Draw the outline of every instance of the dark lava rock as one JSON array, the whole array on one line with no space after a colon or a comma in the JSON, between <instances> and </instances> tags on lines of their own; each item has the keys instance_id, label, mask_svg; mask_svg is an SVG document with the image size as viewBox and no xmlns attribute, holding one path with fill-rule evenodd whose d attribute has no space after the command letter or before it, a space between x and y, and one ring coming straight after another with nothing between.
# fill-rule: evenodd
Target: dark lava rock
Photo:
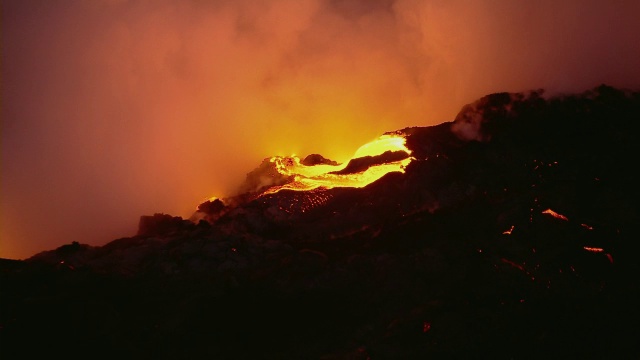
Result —
<instances>
[{"instance_id":1,"label":"dark lava rock","mask_svg":"<svg viewBox=\"0 0 640 360\"><path fill-rule=\"evenodd\" d=\"M339 164L337 162L323 157L322 155L318 154L311 154L307 156L300 163L306 166L325 165L333 165L335 166Z\"/></svg>"},{"instance_id":2,"label":"dark lava rock","mask_svg":"<svg viewBox=\"0 0 640 360\"><path fill-rule=\"evenodd\" d=\"M292 182L294 180L294 176L287 176L278 172L276 165L270 158L265 158L261 164L255 169L247 174L245 180L238 190L238 194L256 193L273 186L282 185Z\"/></svg>"},{"instance_id":3,"label":"dark lava rock","mask_svg":"<svg viewBox=\"0 0 640 360\"><path fill-rule=\"evenodd\" d=\"M224 210L225 209L225 205L220 199L216 199L212 201L209 200L201 204L197 207L197 211L203 212L209 214L209 215L218 214Z\"/></svg>"},{"instance_id":4,"label":"dark lava rock","mask_svg":"<svg viewBox=\"0 0 640 360\"><path fill-rule=\"evenodd\" d=\"M141 216L140 218L137 236L148 236L165 235L169 233L177 231L183 228L183 227L192 225L192 223L177 216L173 216L166 214L157 213L152 216Z\"/></svg>"}]
</instances>

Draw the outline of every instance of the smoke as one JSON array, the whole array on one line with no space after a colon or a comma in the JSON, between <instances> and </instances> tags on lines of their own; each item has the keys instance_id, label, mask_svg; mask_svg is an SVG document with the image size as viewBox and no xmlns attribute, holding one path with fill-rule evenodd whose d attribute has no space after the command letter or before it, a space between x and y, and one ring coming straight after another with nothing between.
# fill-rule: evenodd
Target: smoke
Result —
<instances>
[{"instance_id":1,"label":"smoke","mask_svg":"<svg viewBox=\"0 0 640 360\"><path fill-rule=\"evenodd\" d=\"M2 210L0 256L20 258L73 241L99 245L117 237L133 235L140 215L162 212L188 217L199 202L212 195L228 195L261 160L267 156L318 153L341 162L349 158L360 145L388 131L410 126L425 126L452 120L462 106L488 93L502 91L516 92L544 88L548 93L582 91L602 83L631 89L640 87L640 28L637 21L639 1L602 1L400 0L295 0L129 1L7 0L2 3Z\"/></svg>"}]
</instances>

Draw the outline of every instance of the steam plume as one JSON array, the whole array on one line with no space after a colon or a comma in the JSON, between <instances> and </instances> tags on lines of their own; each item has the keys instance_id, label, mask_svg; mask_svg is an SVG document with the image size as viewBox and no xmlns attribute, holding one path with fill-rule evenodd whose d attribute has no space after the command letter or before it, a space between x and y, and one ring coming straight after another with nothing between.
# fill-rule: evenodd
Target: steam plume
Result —
<instances>
[{"instance_id":1,"label":"steam plume","mask_svg":"<svg viewBox=\"0 0 640 360\"><path fill-rule=\"evenodd\" d=\"M195 1L127 1L5 0L2 5L2 171L1 257L20 258L74 240L98 245L119 236L132 235L139 215L160 212L186 216L207 196L229 193L265 156L318 153L339 161L347 160L360 145L388 131L408 126L436 124L454 119L461 106L493 91L515 92L543 88L549 93L581 91L601 83L628 88L640 87L639 1L483 1L351 0Z\"/></svg>"}]
</instances>

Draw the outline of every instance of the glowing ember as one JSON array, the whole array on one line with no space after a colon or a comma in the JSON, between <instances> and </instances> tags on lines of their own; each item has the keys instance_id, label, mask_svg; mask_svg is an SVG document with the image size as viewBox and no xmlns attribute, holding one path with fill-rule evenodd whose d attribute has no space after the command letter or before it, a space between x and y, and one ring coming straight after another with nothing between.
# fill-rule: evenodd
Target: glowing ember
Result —
<instances>
[{"instance_id":1,"label":"glowing ember","mask_svg":"<svg viewBox=\"0 0 640 360\"><path fill-rule=\"evenodd\" d=\"M597 253L605 251L601 248L593 247L588 247L584 246L586 247L582 247L586 250L590 252L595 252Z\"/></svg>"},{"instance_id":2,"label":"glowing ember","mask_svg":"<svg viewBox=\"0 0 640 360\"><path fill-rule=\"evenodd\" d=\"M426 332L430 331L431 327L431 323L426 321L424 321L423 324L423 333L427 333Z\"/></svg>"},{"instance_id":3,"label":"glowing ember","mask_svg":"<svg viewBox=\"0 0 640 360\"><path fill-rule=\"evenodd\" d=\"M338 165L322 164L311 166L304 165L297 156L284 157L280 156L271 158L270 162L274 163L278 172L285 176L293 176L294 180L289 183L269 188L262 194L271 194L285 189L299 191L306 191L321 188L347 187L360 188L372 183L379 179L386 174L393 172L399 172L404 173L406 166L414 159L409 156L412 152L405 146L406 139L399 135L383 135L377 139L360 147L355 153L351 160L380 156L387 153L404 152L408 155L400 160L393 160L388 162L374 163L358 171L348 172L349 161Z\"/></svg>"},{"instance_id":4,"label":"glowing ember","mask_svg":"<svg viewBox=\"0 0 640 360\"><path fill-rule=\"evenodd\" d=\"M542 212L544 214L548 214L555 218L566 221L568 221L568 218L565 216L554 211L550 209L548 209Z\"/></svg>"},{"instance_id":5,"label":"glowing ember","mask_svg":"<svg viewBox=\"0 0 640 360\"><path fill-rule=\"evenodd\" d=\"M525 271L525 268L521 265L505 258L501 258L501 261L518 269L522 271Z\"/></svg>"},{"instance_id":6,"label":"glowing ember","mask_svg":"<svg viewBox=\"0 0 640 360\"><path fill-rule=\"evenodd\" d=\"M610 262L611 263L613 264L614 260L613 262L613 258L611 254L607 253L606 255L608 259Z\"/></svg>"},{"instance_id":7,"label":"glowing ember","mask_svg":"<svg viewBox=\"0 0 640 360\"><path fill-rule=\"evenodd\" d=\"M507 230L502 233L506 235L511 235L513 231L515 226L511 226L510 229Z\"/></svg>"}]
</instances>

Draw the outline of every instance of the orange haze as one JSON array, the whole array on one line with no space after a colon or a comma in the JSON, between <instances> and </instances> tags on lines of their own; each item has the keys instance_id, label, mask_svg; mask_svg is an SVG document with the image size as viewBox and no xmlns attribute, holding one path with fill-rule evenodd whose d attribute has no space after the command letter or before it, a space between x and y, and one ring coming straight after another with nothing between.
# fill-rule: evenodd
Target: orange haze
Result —
<instances>
[{"instance_id":1,"label":"orange haze","mask_svg":"<svg viewBox=\"0 0 640 360\"><path fill-rule=\"evenodd\" d=\"M489 92L544 88L551 92L582 91L602 83L627 88L640 87L640 1L410 0L244 0L157 0L149 1L105 0L3 0L2 5L2 114L2 133L0 257L23 258L76 240L98 246L118 237L134 235L139 215L161 212L188 217L198 203L213 194L228 195L263 158L276 155L319 153L338 161L345 161L359 146L389 131L409 126L430 125L452 120L461 106Z\"/></svg>"}]
</instances>

